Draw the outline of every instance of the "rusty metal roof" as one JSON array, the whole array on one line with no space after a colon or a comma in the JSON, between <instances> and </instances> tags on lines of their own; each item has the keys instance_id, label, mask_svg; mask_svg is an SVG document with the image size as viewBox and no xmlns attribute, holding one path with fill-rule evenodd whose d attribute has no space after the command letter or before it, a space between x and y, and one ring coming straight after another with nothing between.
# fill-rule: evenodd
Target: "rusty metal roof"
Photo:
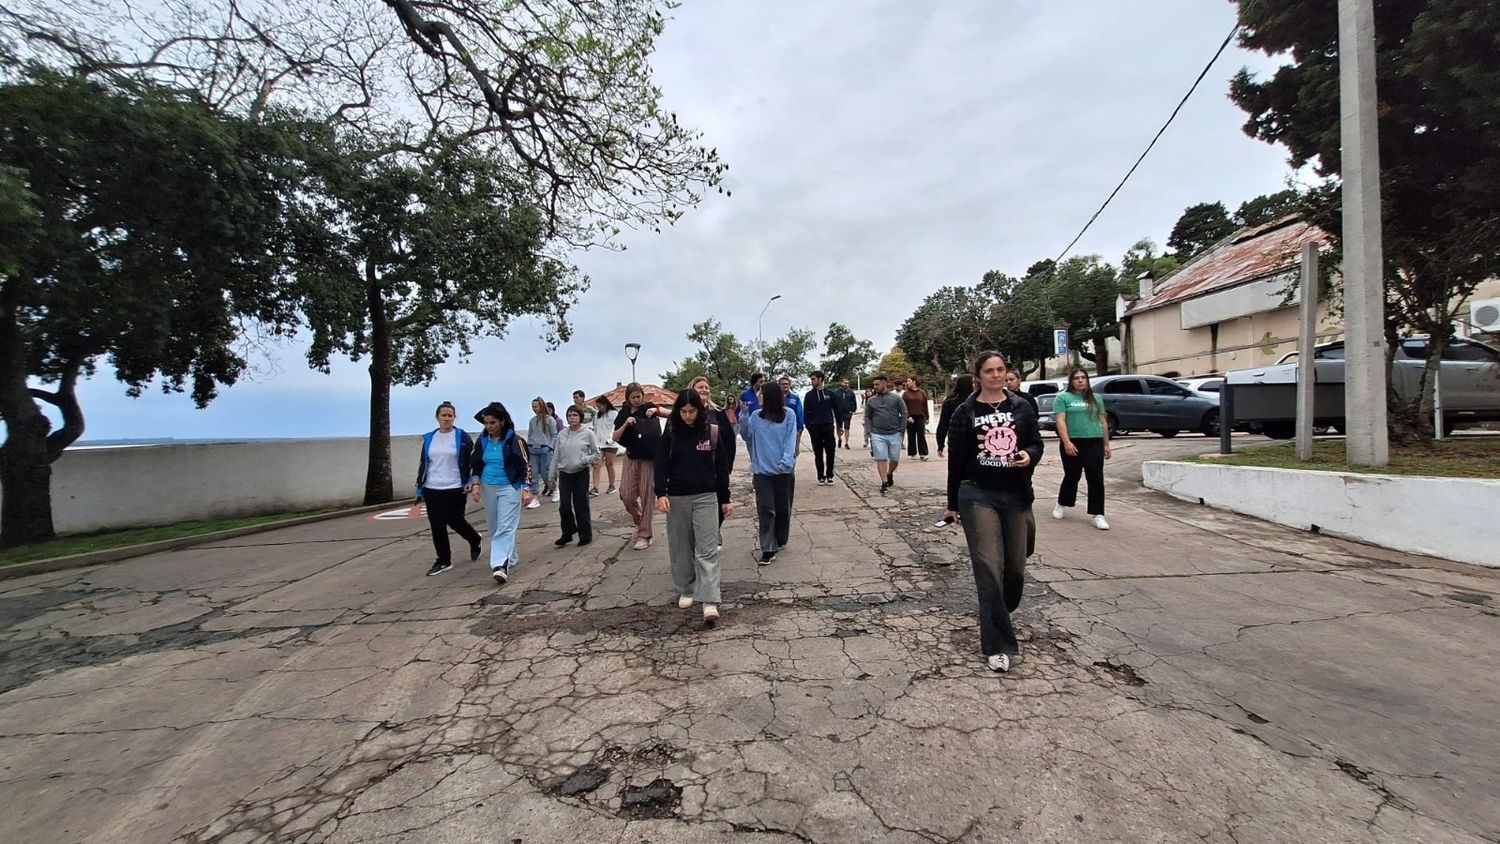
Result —
<instances>
[{"instance_id":1,"label":"rusty metal roof","mask_svg":"<svg viewBox=\"0 0 1500 844\"><path fill-rule=\"evenodd\" d=\"M1132 304L1127 313L1136 313L1240 284L1268 277L1297 265L1302 245L1315 242L1321 247L1330 243L1330 236L1321 229L1294 216L1289 216L1260 226L1242 229L1155 283L1152 293Z\"/></svg>"},{"instance_id":2,"label":"rusty metal roof","mask_svg":"<svg viewBox=\"0 0 1500 844\"><path fill-rule=\"evenodd\" d=\"M675 403L678 393L654 384L642 384L646 403L669 406ZM625 404L625 385L619 384L614 388L604 393L602 397L607 397L614 408L618 409ZM594 401L601 397L601 396L595 396L589 400Z\"/></svg>"}]
</instances>

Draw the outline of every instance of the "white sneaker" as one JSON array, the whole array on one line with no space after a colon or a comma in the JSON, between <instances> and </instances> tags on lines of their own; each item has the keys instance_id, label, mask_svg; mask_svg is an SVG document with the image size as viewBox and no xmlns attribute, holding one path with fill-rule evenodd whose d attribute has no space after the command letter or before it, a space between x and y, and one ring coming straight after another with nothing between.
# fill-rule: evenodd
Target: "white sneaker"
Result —
<instances>
[{"instance_id":1,"label":"white sneaker","mask_svg":"<svg viewBox=\"0 0 1500 844\"><path fill-rule=\"evenodd\" d=\"M539 499L533 497L530 502L526 505L526 509L536 509L540 507Z\"/></svg>"},{"instance_id":2,"label":"white sneaker","mask_svg":"<svg viewBox=\"0 0 1500 844\"><path fill-rule=\"evenodd\" d=\"M1055 505L1052 511L1052 518L1059 521L1065 517L1065 509L1060 505Z\"/></svg>"},{"instance_id":3,"label":"white sneaker","mask_svg":"<svg viewBox=\"0 0 1500 844\"><path fill-rule=\"evenodd\" d=\"M505 568L492 569L492 578L496 584L504 586L508 581L508 573Z\"/></svg>"},{"instance_id":4,"label":"white sneaker","mask_svg":"<svg viewBox=\"0 0 1500 844\"><path fill-rule=\"evenodd\" d=\"M560 503L560 493L555 491L554 491L550 497L551 503Z\"/></svg>"},{"instance_id":5,"label":"white sneaker","mask_svg":"<svg viewBox=\"0 0 1500 844\"><path fill-rule=\"evenodd\" d=\"M1109 530L1110 526L1103 515L1095 515L1092 519L1092 523L1094 527L1100 530Z\"/></svg>"},{"instance_id":6,"label":"white sneaker","mask_svg":"<svg viewBox=\"0 0 1500 844\"><path fill-rule=\"evenodd\" d=\"M694 602L694 599L690 596L680 596L677 602L678 609L690 609Z\"/></svg>"},{"instance_id":7,"label":"white sneaker","mask_svg":"<svg viewBox=\"0 0 1500 844\"><path fill-rule=\"evenodd\" d=\"M988 656L986 660L987 666L992 672L1003 673L1008 672L1010 665L1010 659L1007 654L1001 653Z\"/></svg>"},{"instance_id":8,"label":"white sneaker","mask_svg":"<svg viewBox=\"0 0 1500 844\"><path fill-rule=\"evenodd\" d=\"M711 627L715 625L719 619L719 613L716 605L704 605L703 617L705 625Z\"/></svg>"}]
</instances>

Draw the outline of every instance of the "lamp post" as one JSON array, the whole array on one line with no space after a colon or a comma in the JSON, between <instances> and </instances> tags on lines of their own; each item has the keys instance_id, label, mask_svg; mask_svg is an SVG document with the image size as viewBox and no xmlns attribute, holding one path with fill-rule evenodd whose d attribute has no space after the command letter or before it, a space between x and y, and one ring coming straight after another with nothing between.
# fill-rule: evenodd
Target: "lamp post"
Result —
<instances>
[{"instance_id":1,"label":"lamp post","mask_svg":"<svg viewBox=\"0 0 1500 844\"><path fill-rule=\"evenodd\" d=\"M771 297L761 311L757 321L757 334L756 367L758 371L762 365L763 339L761 324L764 314L771 303L781 298L781 293Z\"/></svg>"},{"instance_id":2,"label":"lamp post","mask_svg":"<svg viewBox=\"0 0 1500 844\"><path fill-rule=\"evenodd\" d=\"M641 348L641 344L634 342L625 344L626 354L632 365L632 374L631 379L633 383L636 382L636 362Z\"/></svg>"}]
</instances>

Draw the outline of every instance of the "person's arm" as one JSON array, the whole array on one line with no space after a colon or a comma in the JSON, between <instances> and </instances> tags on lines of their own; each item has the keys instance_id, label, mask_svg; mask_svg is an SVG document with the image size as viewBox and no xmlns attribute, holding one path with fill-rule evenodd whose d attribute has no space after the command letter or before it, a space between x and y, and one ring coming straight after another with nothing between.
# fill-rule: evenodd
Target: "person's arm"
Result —
<instances>
[{"instance_id":1,"label":"person's arm","mask_svg":"<svg viewBox=\"0 0 1500 844\"><path fill-rule=\"evenodd\" d=\"M795 465L799 430L793 425L788 427L787 434L783 439L781 459L777 466L790 472Z\"/></svg>"},{"instance_id":2,"label":"person's arm","mask_svg":"<svg viewBox=\"0 0 1500 844\"><path fill-rule=\"evenodd\" d=\"M956 405L945 401L941 408L935 435L938 456L943 458L952 415Z\"/></svg>"},{"instance_id":3,"label":"person's arm","mask_svg":"<svg viewBox=\"0 0 1500 844\"><path fill-rule=\"evenodd\" d=\"M1044 451L1045 446L1040 429L1038 419L1034 413L1024 434L1024 440L1021 444L1022 450L1028 455L1029 461L1025 468L1034 468L1038 463Z\"/></svg>"},{"instance_id":4,"label":"person's arm","mask_svg":"<svg viewBox=\"0 0 1500 844\"><path fill-rule=\"evenodd\" d=\"M728 466L732 468L737 452L736 436L733 423L727 409L720 409L719 430L721 447L727 449Z\"/></svg>"},{"instance_id":5,"label":"person's arm","mask_svg":"<svg viewBox=\"0 0 1500 844\"><path fill-rule=\"evenodd\" d=\"M654 479L654 488L658 498L669 496L669 458L671 450L670 443L671 434L668 430L659 443L653 463Z\"/></svg>"},{"instance_id":6,"label":"person's arm","mask_svg":"<svg viewBox=\"0 0 1500 844\"><path fill-rule=\"evenodd\" d=\"M799 435L802 433L805 427L804 416L804 406L802 402L798 402L795 407L796 423L796 428Z\"/></svg>"},{"instance_id":7,"label":"person's arm","mask_svg":"<svg viewBox=\"0 0 1500 844\"><path fill-rule=\"evenodd\" d=\"M720 425L717 447L714 454L717 502L726 517L732 511L730 488L730 473L732 469L734 442L732 432L725 432Z\"/></svg>"},{"instance_id":8,"label":"person's arm","mask_svg":"<svg viewBox=\"0 0 1500 844\"><path fill-rule=\"evenodd\" d=\"M1099 417L1101 424L1104 452L1105 460L1112 459L1112 449L1108 417L1105 411L1102 398L1096 396L1094 401L1098 404Z\"/></svg>"},{"instance_id":9,"label":"person's arm","mask_svg":"<svg viewBox=\"0 0 1500 844\"><path fill-rule=\"evenodd\" d=\"M1062 450L1069 456L1077 456L1076 446L1072 444L1067 430L1066 415L1067 406L1062 397L1065 393L1058 393L1054 401L1053 409L1054 421ZM1060 400L1065 403L1059 408Z\"/></svg>"},{"instance_id":10,"label":"person's arm","mask_svg":"<svg viewBox=\"0 0 1500 844\"><path fill-rule=\"evenodd\" d=\"M468 488L472 474L471 468L472 458L473 438L465 431L461 430L460 437L458 458L462 487Z\"/></svg>"},{"instance_id":11,"label":"person's arm","mask_svg":"<svg viewBox=\"0 0 1500 844\"><path fill-rule=\"evenodd\" d=\"M583 443L584 453L587 464L591 466L596 463L601 459L601 451L593 431L588 428L583 428L584 436Z\"/></svg>"},{"instance_id":12,"label":"person's arm","mask_svg":"<svg viewBox=\"0 0 1500 844\"><path fill-rule=\"evenodd\" d=\"M951 439L948 457L946 493L946 517L955 517L958 513L958 493L973 438L965 433L962 427L964 420L968 418L965 411L957 407L952 414L953 418L950 426L955 432Z\"/></svg>"},{"instance_id":13,"label":"person's arm","mask_svg":"<svg viewBox=\"0 0 1500 844\"><path fill-rule=\"evenodd\" d=\"M425 478L428 460L428 448L429 438L425 437L419 451L419 463L417 477L414 485L415 489L415 497L419 499L422 497L422 490ZM460 458L463 456L460 451ZM462 474L462 464L461 466L461 476Z\"/></svg>"},{"instance_id":14,"label":"person's arm","mask_svg":"<svg viewBox=\"0 0 1500 844\"><path fill-rule=\"evenodd\" d=\"M865 433L868 433L872 430L871 425L872 415L871 410L872 406L870 401L866 400L864 405L863 416Z\"/></svg>"}]
</instances>

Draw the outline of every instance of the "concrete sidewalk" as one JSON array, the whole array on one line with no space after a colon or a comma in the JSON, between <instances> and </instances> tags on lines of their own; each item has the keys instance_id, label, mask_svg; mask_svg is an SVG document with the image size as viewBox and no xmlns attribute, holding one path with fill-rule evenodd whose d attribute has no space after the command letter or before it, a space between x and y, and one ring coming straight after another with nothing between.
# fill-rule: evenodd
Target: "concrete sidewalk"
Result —
<instances>
[{"instance_id":1,"label":"concrete sidewalk","mask_svg":"<svg viewBox=\"0 0 1500 844\"><path fill-rule=\"evenodd\" d=\"M754 565L748 475L734 483L740 509L725 526L723 622L705 632L699 610L678 611L667 573L664 521L651 550L628 550L628 522L616 498L595 498L597 542L558 550L556 505L523 513L523 561L509 586L496 590L479 562L430 578L426 522L352 518L0 585L0 802L12 841L706 841L1495 840L1500 837L1500 657L1500 574L1313 537L1174 501L1122 480L1110 482L1110 532L1046 517L1059 472L1052 440L1037 476L1039 544L1022 610L1024 660L1006 677L984 671L977 647L972 584L959 528L930 528L942 509L943 461L903 464L893 493L882 497L866 454L841 449L838 485L817 487L808 452L801 454L791 546L768 568Z\"/></svg>"}]
</instances>

